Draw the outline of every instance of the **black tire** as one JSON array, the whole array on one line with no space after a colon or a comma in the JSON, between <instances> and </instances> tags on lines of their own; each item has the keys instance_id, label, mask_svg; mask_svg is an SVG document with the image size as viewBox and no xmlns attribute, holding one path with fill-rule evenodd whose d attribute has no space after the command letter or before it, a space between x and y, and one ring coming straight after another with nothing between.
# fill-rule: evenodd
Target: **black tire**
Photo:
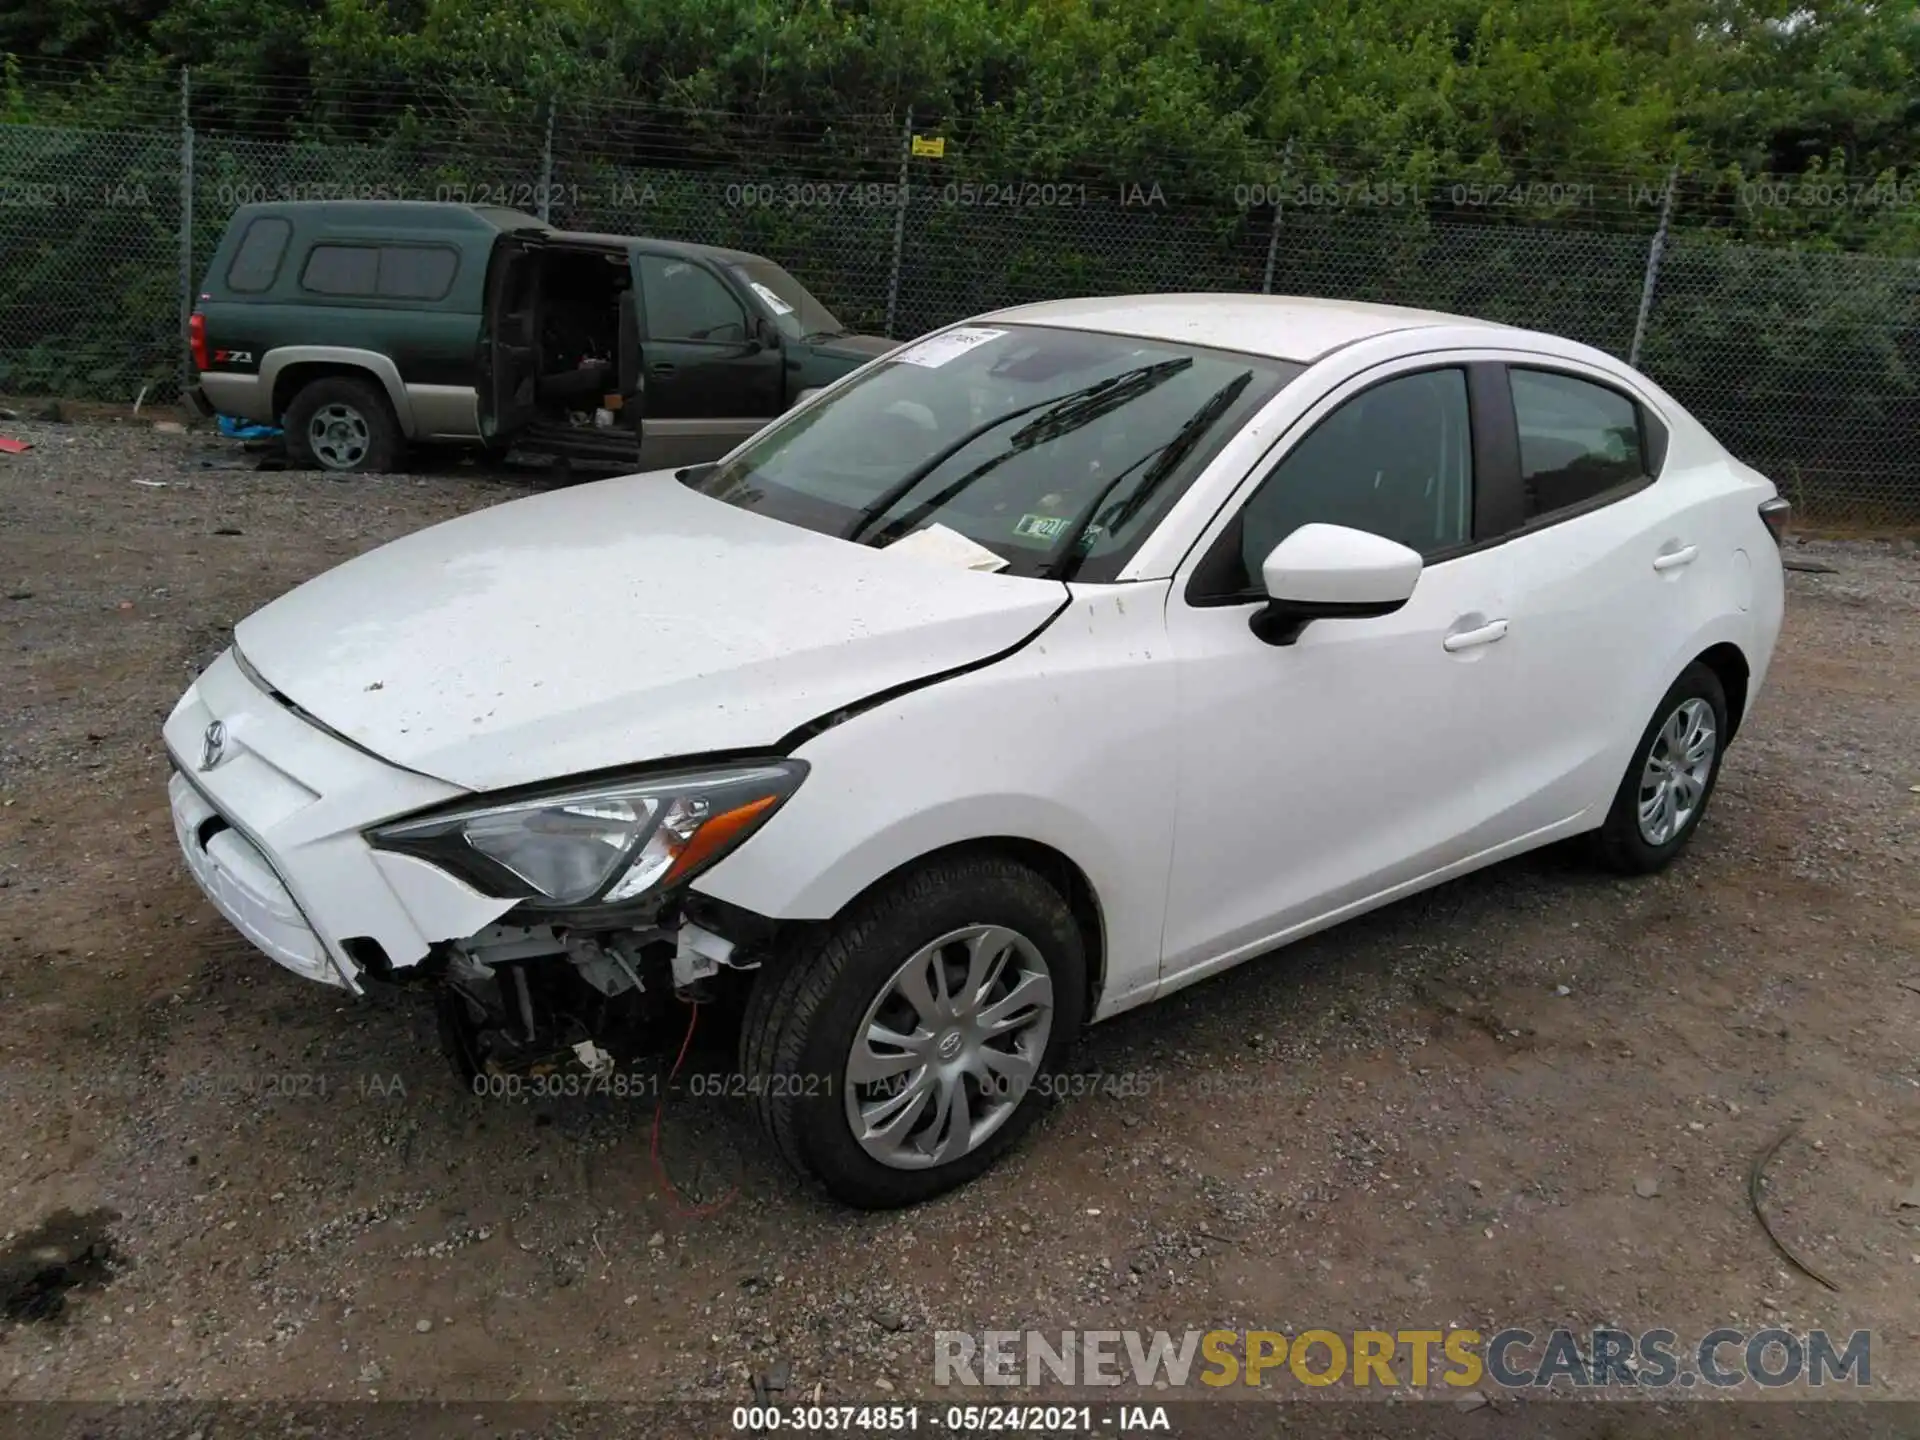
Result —
<instances>
[{"instance_id":1,"label":"black tire","mask_svg":"<svg viewBox=\"0 0 1920 1440\"><path fill-rule=\"evenodd\" d=\"M1729 730L1728 708L1723 686L1713 669L1694 661L1682 673L1655 709L1622 779L1605 822L1595 836L1595 848L1602 863L1625 874L1649 874L1664 868L1686 847L1706 811L1718 779ZM1656 843L1643 834L1640 823L1641 787L1648 759L1669 720L1690 701L1702 701L1712 710L1715 749L1697 802L1671 835Z\"/></svg>"},{"instance_id":2,"label":"black tire","mask_svg":"<svg viewBox=\"0 0 1920 1440\"><path fill-rule=\"evenodd\" d=\"M863 1210L909 1206L965 1183L983 1172L1033 1124L1053 1088L1044 1081L1057 1073L1085 1017L1086 963L1082 935L1067 903L1050 883L1023 864L990 854L932 862L858 899L798 953L769 962L756 977L741 1029L741 1068L761 1123L785 1161L843 1203ZM894 1168L869 1155L855 1135L846 1108L846 1067L856 1029L896 972L915 952L950 932L981 923L1004 926L1027 938L1045 962L1053 993L1053 1023L1035 1081L996 1131L953 1161L923 1169Z\"/></svg>"},{"instance_id":3,"label":"black tire","mask_svg":"<svg viewBox=\"0 0 1920 1440\"><path fill-rule=\"evenodd\" d=\"M324 377L307 384L296 394L283 419L288 459L296 468L324 470L338 475L383 473L392 469L400 454L403 439L385 394L372 381L337 375ZM332 442L320 442L313 432L317 418L330 414L340 435Z\"/></svg>"}]
</instances>

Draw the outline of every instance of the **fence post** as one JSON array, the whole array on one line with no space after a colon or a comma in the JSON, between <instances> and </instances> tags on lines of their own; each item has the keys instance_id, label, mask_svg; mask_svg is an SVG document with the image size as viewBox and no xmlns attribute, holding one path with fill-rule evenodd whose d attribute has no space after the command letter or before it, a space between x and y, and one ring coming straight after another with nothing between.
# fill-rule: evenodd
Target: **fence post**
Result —
<instances>
[{"instance_id":1,"label":"fence post","mask_svg":"<svg viewBox=\"0 0 1920 1440\"><path fill-rule=\"evenodd\" d=\"M538 218L544 223L550 223L553 164L553 146L557 97L550 96L548 103L542 154L538 198Z\"/></svg>"},{"instance_id":2,"label":"fence post","mask_svg":"<svg viewBox=\"0 0 1920 1440\"><path fill-rule=\"evenodd\" d=\"M194 382L191 353L188 346L196 283L193 271L194 165L194 133L191 121L190 67L182 67L180 76L181 168L181 214L179 240L179 350L183 392Z\"/></svg>"},{"instance_id":3,"label":"fence post","mask_svg":"<svg viewBox=\"0 0 1920 1440\"><path fill-rule=\"evenodd\" d=\"M1277 257L1277 249L1282 220L1282 200L1277 194L1273 199L1273 212L1266 258L1262 294L1271 294ZM1290 176L1291 160L1295 141L1290 138L1283 153L1279 186L1283 190Z\"/></svg>"},{"instance_id":4,"label":"fence post","mask_svg":"<svg viewBox=\"0 0 1920 1440\"><path fill-rule=\"evenodd\" d=\"M904 237L908 203L909 165L912 149L913 113L910 105L906 111L905 123L902 134L898 187L887 304L885 332L889 338L894 334L903 261Z\"/></svg>"},{"instance_id":5,"label":"fence post","mask_svg":"<svg viewBox=\"0 0 1920 1440\"><path fill-rule=\"evenodd\" d=\"M1668 233L1680 162L1675 161L1670 169L1663 196L1660 217L1649 250L1641 297L1628 359L1630 365L1637 368L1655 294L1658 276Z\"/></svg>"}]
</instances>

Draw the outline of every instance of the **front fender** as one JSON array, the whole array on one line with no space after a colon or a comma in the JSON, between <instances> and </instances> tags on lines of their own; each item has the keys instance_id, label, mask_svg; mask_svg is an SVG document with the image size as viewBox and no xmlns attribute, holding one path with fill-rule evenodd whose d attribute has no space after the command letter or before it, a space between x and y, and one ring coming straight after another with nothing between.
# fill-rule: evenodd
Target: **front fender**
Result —
<instances>
[{"instance_id":1,"label":"front fender","mask_svg":"<svg viewBox=\"0 0 1920 1440\"><path fill-rule=\"evenodd\" d=\"M964 842L1010 839L1039 843L1064 855L1088 878L1102 916L1105 979L1094 1013L1098 1019L1151 992L1158 980L1179 744L1174 691L1163 670L1165 581L1106 587L1098 598L1081 594L1034 642L997 663L907 694L819 734L795 752L811 766L807 782L753 838L696 882L695 890L775 919L828 920L877 882L923 856Z\"/></svg>"},{"instance_id":2,"label":"front fender","mask_svg":"<svg viewBox=\"0 0 1920 1440\"><path fill-rule=\"evenodd\" d=\"M791 829L806 825L813 844L755 847L753 866L729 860L722 883L730 893L716 895L778 919L830 919L872 886L916 858L968 843L1012 840L1036 843L1058 851L1079 866L1102 894L1118 889L1126 857L1098 831L1090 818L1062 803L1031 794L1000 792L950 798L906 814L877 812L860 800L811 807L811 814L786 816ZM833 832L848 842L844 849L820 841ZM718 868L694 888L708 890L721 875ZM880 828L868 830L860 817L869 816ZM821 761L808 750L817 779Z\"/></svg>"}]
</instances>

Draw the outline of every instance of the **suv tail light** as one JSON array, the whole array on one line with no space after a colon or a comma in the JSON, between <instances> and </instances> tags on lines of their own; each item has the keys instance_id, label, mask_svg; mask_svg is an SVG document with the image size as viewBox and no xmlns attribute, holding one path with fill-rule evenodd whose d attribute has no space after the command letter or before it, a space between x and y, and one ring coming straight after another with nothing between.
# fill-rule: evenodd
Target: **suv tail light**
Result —
<instances>
[{"instance_id":1,"label":"suv tail light","mask_svg":"<svg viewBox=\"0 0 1920 1440\"><path fill-rule=\"evenodd\" d=\"M1781 543L1792 508L1786 499L1777 496L1762 503L1759 507L1759 515L1777 545Z\"/></svg>"},{"instance_id":2,"label":"suv tail light","mask_svg":"<svg viewBox=\"0 0 1920 1440\"><path fill-rule=\"evenodd\" d=\"M196 370L204 371L210 368L206 335L205 316L197 310L190 315L188 334L192 361Z\"/></svg>"}]
</instances>

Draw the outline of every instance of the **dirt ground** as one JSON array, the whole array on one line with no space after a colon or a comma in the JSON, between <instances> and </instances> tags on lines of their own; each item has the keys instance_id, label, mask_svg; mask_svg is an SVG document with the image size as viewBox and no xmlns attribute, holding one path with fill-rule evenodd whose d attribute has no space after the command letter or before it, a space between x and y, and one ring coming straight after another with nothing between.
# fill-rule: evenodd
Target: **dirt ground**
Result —
<instances>
[{"instance_id":1,"label":"dirt ground","mask_svg":"<svg viewBox=\"0 0 1920 1440\"><path fill-rule=\"evenodd\" d=\"M1569 1327L1871 1329L1876 1393L1920 1400L1920 558L1911 542L1808 543L1791 552L1832 570L1791 574L1788 621L1771 684L1739 739L1697 843L1663 876L1623 883L1558 848L1444 887L1093 1030L1073 1066L1089 1093L1059 1104L1009 1162L965 1192L907 1213L858 1216L814 1198L758 1142L744 1103L710 1094L729 1054L720 1035L699 1046L657 1123L653 1100L539 1107L472 1097L447 1072L420 1004L354 1001L278 970L231 933L186 876L166 816L161 718L241 616L303 578L395 535L526 491L526 480L461 464L361 482L203 466L235 446L131 423L1 426L37 448L0 466L0 1225L1 1250L64 1210L80 1286L0 1318L0 1398L744 1399L769 1376L791 1397L868 1400L929 1394L936 1329ZM1764 1204L1785 1243L1838 1292L1788 1266L1749 1206L1749 1167L1796 1120L1769 1169Z\"/></svg>"}]
</instances>

